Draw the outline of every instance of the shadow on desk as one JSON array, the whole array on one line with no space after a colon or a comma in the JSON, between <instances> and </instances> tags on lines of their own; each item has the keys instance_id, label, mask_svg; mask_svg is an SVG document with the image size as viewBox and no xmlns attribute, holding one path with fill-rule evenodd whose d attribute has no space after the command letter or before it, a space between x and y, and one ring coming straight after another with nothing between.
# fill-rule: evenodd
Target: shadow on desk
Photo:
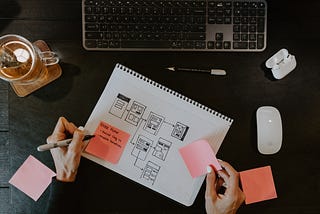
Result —
<instances>
[{"instance_id":1,"label":"shadow on desk","mask_svg":"<svg viewBox=\"0 0 320 214\"><path fill-rule=\"evenodd\" d=\"M0 15L0 32L2 32L16 16L20 14L21 8L17 1L11 0L1 0Z\"/></svg>"},{"instance_id":2,"label":"shadow on desk","mask_svg":"<svg viewBox=\"0 0 320 214\"><path fill-rule=\"evenodd\" d=\"M62 63L59 63L62 69L62 75L56 80L40 89L34 93L34 96L38 97L39 99L44 100L49 102L62 99L64 97L68 94L72 88L74 83L74 77L80 74L80 68L74 65L66 63L60 62Z\"/></svg>"},{"instance_id":3,"label":"shadow on desk","mask_svg":"<svg viewBox=\"0 0 320 214\"><path fill-rule=\"evenodd\" d=\"M260 66L261 70L264 72L264 76L271 81L276 81L276 80L273 75L271 69L268 69L265 65L266 59Z\"/></svg>"},{"instance_id":4,"label":"shadow on desk","mask_svg":"<svg viewBox=\"0 0 320 214\"><path fill-rule=\"evenodd\" d=\"M94 213L110 213L127 214L131 213L150 214L174 214L178 213L189 214L200 214L205 213L204 195L204 191L203 187L193 205L189 207L180 204L166 197L143 186L135 183L135 182L101 166L87 159L82 158L77 177L76 184L81 193L76 196L80 201L79 206L79 213L89 214Z\"/></svg>"}]
</instances>

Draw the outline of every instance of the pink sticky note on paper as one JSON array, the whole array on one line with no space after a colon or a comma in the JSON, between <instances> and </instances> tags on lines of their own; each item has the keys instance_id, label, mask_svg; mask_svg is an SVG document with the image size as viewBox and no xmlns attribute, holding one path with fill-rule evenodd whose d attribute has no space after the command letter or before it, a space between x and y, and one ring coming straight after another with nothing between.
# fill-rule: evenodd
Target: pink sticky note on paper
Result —
<instances>
[{"instance_id":1,"label":"pink sticky note on paper","mask_svg":"<svg viewBox=\"0 0 320 214\"><path fill-rule=\"evenodd\" d=\"M215 154L208 142L205 140L198 140L179 149L179 151L192 177L197 177L203 175L207 173L207 168L209 165L214 166L215 170L220 170L222 169L216 158Z\"/></svg>"},{"instance_id":2,"label":"pink sticky note on paper","mask_svg":"<svg viewBox=\"0 0 320 214\"><path fill-rule=\"evenodd\" d=\"M95 132L95 137L91 139L88 145L85 150L87 152L95 156L112 163L114 164L118 163L130 136L129 134L113 126L102 121L101 121Z\"/></svg>"},{"instance_id":3,"label":"pink sticky note on paper","mask_svg":"<svg viewBox=\"0 0 320 214\"><path fill-rule=\"evenodd\" d=\"M262 167L248 170L240 172L240 179L242 186L243 191L246 197L245 204L249 204L266 200L277 198L277 194L276 191L272 174L271 167L269 166L264 166L266 167Z\"/></svg>"},{"instance_id":4,"label":"pink sticky note on paper","mask_svg":"<svg viewBox=\"0 0 320 214\"><path fill-rule=\"evenodd\" d=\"M20 167L9 181L9 183L13 185L26 194L34 200L37 201L39 198L49 185L51 183L52 179L56 174L49 168L43 164L37 159L30 155Z\"/></svg>"}]
</instances>

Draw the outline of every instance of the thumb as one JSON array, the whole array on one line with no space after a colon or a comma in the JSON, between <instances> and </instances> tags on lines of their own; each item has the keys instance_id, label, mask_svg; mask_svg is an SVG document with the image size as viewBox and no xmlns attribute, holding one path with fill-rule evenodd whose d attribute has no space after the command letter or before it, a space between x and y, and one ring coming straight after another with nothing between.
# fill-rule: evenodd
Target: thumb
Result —
<instances>
[{"instance_id":1,"label":"thumb","mask_svg":"<svg viewBox=\"0 0 320 214\"><path fill-rule=\"evenodd\" d=\"M216 181L217 177L215 172L213 168L210 166L212 168L211 172L207 174L206 181L206 188L205 195L206 199L210 199L213 200L217 198L217 194L215 186Z\"/></svg>"}]
</instances>

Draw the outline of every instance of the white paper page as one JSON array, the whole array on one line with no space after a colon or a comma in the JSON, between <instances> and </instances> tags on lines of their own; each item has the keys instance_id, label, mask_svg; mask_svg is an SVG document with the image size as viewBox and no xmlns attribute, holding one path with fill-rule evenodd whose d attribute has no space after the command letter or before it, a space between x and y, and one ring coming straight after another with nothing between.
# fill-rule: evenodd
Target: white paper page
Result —
<instances>
[{"instance_id":1,"label":"white paper page","mask_svg":"<svg viewBox=\"0 0 320 214\"><path fill-rule=\"evenodd\" d=\"M216 154L232 122L232 120L216 112L209 112L208 108L203 109L193 101L183 97L172 91L159 85L148 79L118 64L115 68L97 104L87 122L85 129L90 133L94 133L101 120L131 135L118 164L114 164L107 162L87 153L83 153L83 156L114 171L187 206L192 205L200 189L205 177L192 178L179 152L179 148L200 139L206 139L210 143Z\"/></svg>"}]
</instances>

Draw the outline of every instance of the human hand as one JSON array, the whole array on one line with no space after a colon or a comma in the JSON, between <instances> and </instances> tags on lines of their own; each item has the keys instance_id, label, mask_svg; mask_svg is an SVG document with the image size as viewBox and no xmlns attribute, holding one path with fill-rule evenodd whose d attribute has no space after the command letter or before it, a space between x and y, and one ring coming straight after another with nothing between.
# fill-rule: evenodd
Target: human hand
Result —
<instances>
[{"instance_id":1,"label":"human hand","mask_svg":"<svg viewBox=\"0 0 320 214\"><path fill-rule=\"evenodd\" d=\"M244 194L239 187L239 173L228 163L223 161L218 161L224 170L220 170L216 173L223 179L218 178L215 171L213 169L207 176L206 181L205 204L207 214L235 214L242 203L246 199ZM223 184L227 188L223 194L217 193Z\"/></svg>"},{"instance_id":2,"label":"human hand","mask_svg":"<svg viewBox=\"0 0 320 214\"><path fill-rule=\"evenodd\" d=\"M50 150L53 158L56 170L56 179L62 181L67 182L71 182L75 181L76 176L78 167L80 163L81 153L84 146L83 140L84 136L84 132L78 129L74 124L70 122L64 117L60 117L58 121L52 134L47 139L47 143L54 143L65 139L69 136L73 136L71 142L69 146L63 147L58 147Z\"/></svg>"}]
</instances>

